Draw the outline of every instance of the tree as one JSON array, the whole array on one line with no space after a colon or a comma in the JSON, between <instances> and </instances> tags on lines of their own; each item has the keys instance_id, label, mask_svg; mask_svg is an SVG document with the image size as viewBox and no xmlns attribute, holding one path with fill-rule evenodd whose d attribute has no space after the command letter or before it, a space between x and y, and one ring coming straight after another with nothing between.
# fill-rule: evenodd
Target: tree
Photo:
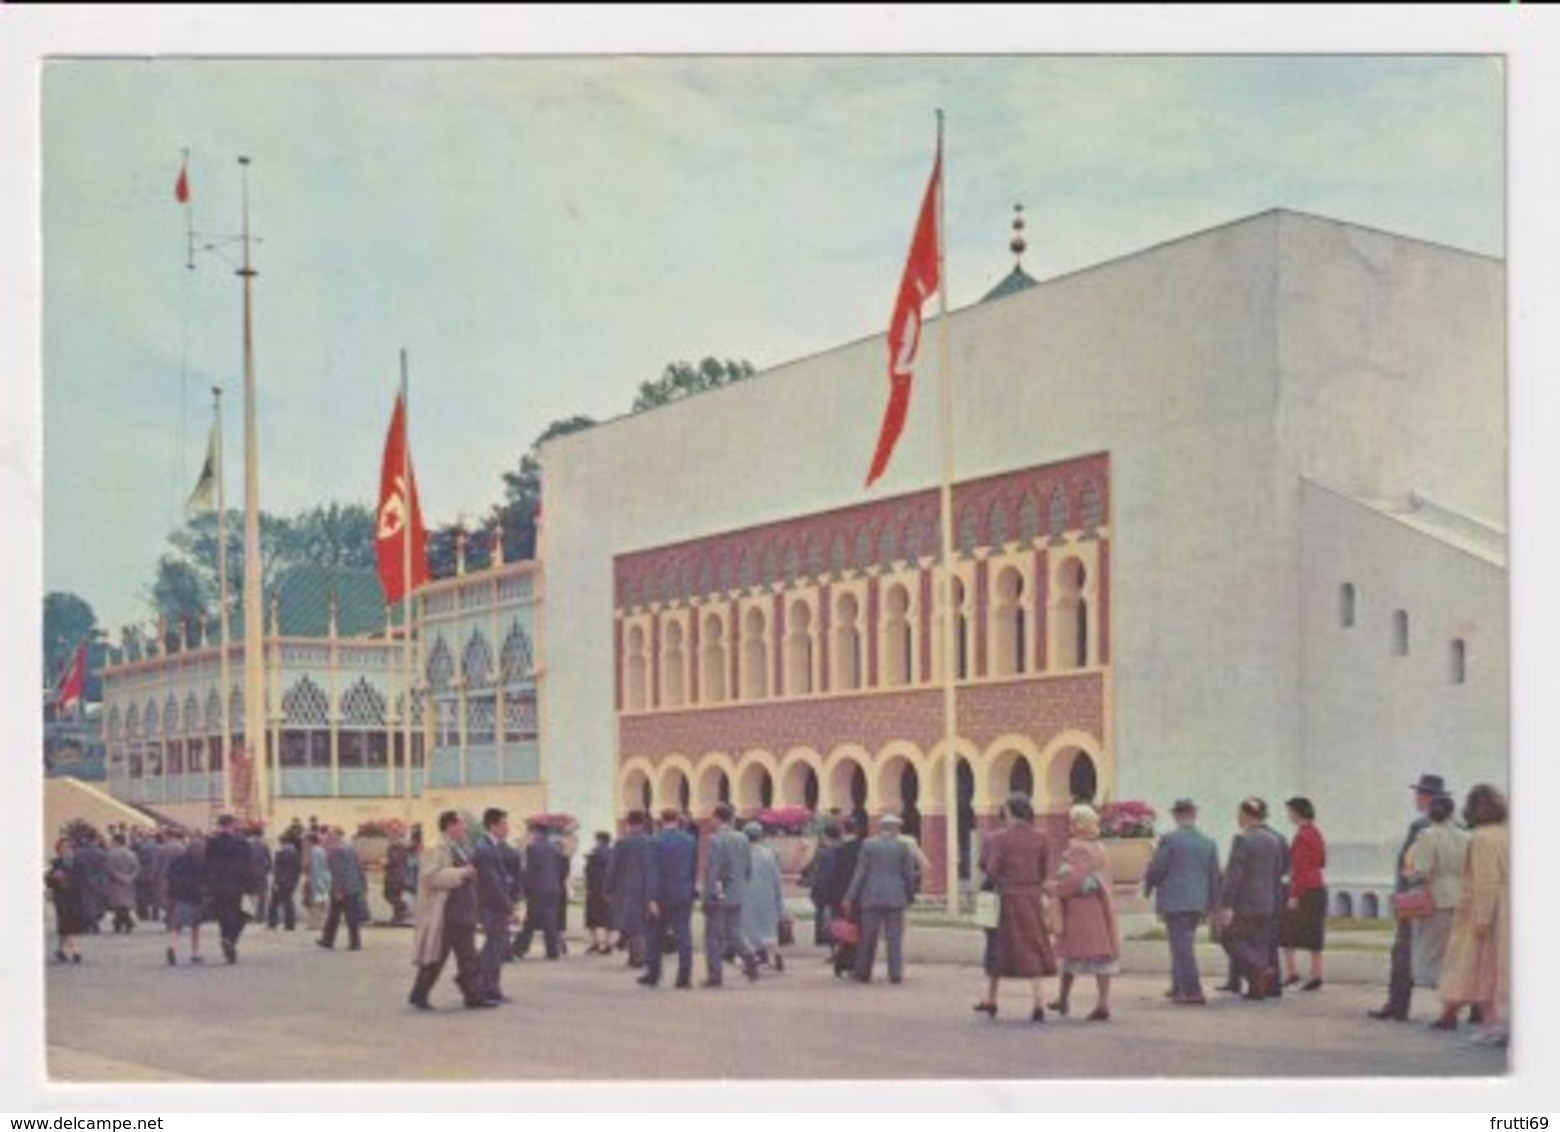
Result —
<instances>
[{"instance_id":1,"label":"tree","mask_svg":"<svg viewBox=\"0 0 1560 1132\"><path fill-rule=\"evenodd\" d=\"M79 644L92 642L99 634L95 612L86 600L73 593L54 590L44 596L42 615L43 658L43 676L46 686L54 687L65 664Z\"/></svg>"},{"instance_id":2,"label":"tree","mask_svg":"<svg viewBox=\"0 0 1560 1132\"><path fill-rule=\"evenodd\" d=\"M592 427L596 422L588 416L576 415L551 422L535 440L529 450L521 458L518 469L502 474L506 502L495 507L481 526L488 545L495 529L502 531L505 559L511 561L534 557L536 542L535 515L541 500L541 468L539 454L540 446L550 440Z\"/></svg>"},{"instance_id":3,"label":"tree","mask_svg":"<svg viewBox=\"0 0 1560 1132\"><path fill-rule=\"evenodd\" d=\"M210 611L215 609L216 585L203 578L197 564L166 552L159 561L156 580L152 590L152 605L165 626L164 645L170 637L178 647L181 625L187 626L191 640L198 639L200 627Z\"/></svg>"},{"instance_id":4,"label":"tree","mask_svg":"<svg viewBox=\"0 0 1560 1132\"><path fill-rule=\"evenodd\" d=\"M750 361L727 359L723 361L707 356L696 367L685 361L678 361L667 365L658 380L642 382L631 411L637 412L660 406L691 395L727 385L753 376L755 369Z\"/></svg>"},{"instance_id":5,"label":"tree","mask_svg":"<svg viewBox=\"0 0 1560 1132\"><path fill-rule=\"evenodd\" d=\"M375 516L372 508L360 503L344 504L334 502L308 509L279 525L277 557L282 568L304 563L327 566L370 570L376 566L375 545Z\"/></svg>"}]
</instances>

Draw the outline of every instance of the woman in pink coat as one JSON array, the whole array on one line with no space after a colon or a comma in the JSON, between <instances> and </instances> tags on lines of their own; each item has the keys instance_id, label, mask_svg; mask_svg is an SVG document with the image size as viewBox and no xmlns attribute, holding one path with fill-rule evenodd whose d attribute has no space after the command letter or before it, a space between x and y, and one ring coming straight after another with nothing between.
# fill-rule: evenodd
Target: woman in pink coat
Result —
<instances>
[{"instance_id":1,"label":"woman in pink coat","mask_svg":"<svg viewBox=\"0 0 1560 1132\"><path fill-rule=\"evenodd\" d=\"M1088 805L1075 805L1069 813L1071 836L1053 887L1062 904L1064 926L1059 945L1063 955L1059 998L1049 1006L1064 1017L1069 1013L1069 998L1074 980L1078 975L1094 976L1097 987L1097 1005L1087 1017L1089 1021L1107 1021L1110 1017L1111 978L1119 972L1119 943L1107 856L1099 840L1100 825L1097 813Z\"/></svg>"}]
</instances>

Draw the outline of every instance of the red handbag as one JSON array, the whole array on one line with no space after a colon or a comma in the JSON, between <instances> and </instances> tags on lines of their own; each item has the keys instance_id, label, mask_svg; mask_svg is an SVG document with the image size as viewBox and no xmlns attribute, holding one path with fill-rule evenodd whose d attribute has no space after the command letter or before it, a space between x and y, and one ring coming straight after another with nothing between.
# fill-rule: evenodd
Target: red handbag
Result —
<instances>
[{"instance_id":1,"label":"red handbag","mask_svg":"<svg viewBox=\"0 0 1560 1132\"><path fill-rule=\"evenodd\" d=\"M831 921L829 929L831 937L836 943L849 946L853 946L859 943L860 935L859 924L844 919L838 918Z\"/></svg>"},{"instance_id":2,"label":"red handbag","mask_svg":"<svg viewBox=\"0 0 1560 1132\"><path fill-rule=\"evenodd\" d=\"M1392 909L1395 918L1401 920L1415 920L1428 918L1435 913L1436 909L1433 895L1427 886L1422 886L1395 893L1392 898Z\"/></svg>"}]
</instances>

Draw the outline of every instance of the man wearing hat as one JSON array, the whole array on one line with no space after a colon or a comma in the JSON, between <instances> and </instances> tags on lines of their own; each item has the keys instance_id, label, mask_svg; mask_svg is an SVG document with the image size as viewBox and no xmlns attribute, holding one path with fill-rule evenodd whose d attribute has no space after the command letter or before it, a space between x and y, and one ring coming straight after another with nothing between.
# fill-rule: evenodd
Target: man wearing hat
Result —
<instances>
[{"instance_id":1,"label":"man wearing hat","mask_svg":"<svg viewBox=\"0 0 1560 1132\"><path fill-rule=\"evenodd\" d=\"M1143 879L1144 896L1155 895L1155 911L1165 923L1171 957L1171 1001L1178 1005L1206 1005L1194 948L1195 931L1200 921L1213 913L1219 889L1220 877L1217 844L1196 827L1198 810L1192 799L1180 798L1171 809L1177 827L1161 838Z\"/></svg>"},{"instance_id":2,"label":"man wearing hat","mask_svg":"<svg viewBox=\"0 0 1560 1132\"><path fill-rule=\"evenodd\" d=\"M1407 1021L1413 987L1412 970L1412 921L1400 918L1397 922L1393 948L1391 953L1388 998L1384 1006L1368 1011L1369 1017L1378 1020ZM1403 871L1403 859L1420 832L1430 824L1428 812L1435 797L1447 792L1443 776L1424 772L1417 783L1409 785L1414 792L1417 816L1409 825L1406 838L1394 861L1393 869L1395 881L1394 892L1402 892L1409 886Z\"/></svg>"},{"instance_id":3,"label":"man wearing hat","mask_svg":"<svg viewBox=\"0 0 1560 1132\"><path fill-rule=\"evenodd\" d=\"M857 982L870 983L879 934L885 936L889 981L897 985L903 978L902 950L905 909L912 902L916 881L916 862L908 843L899 837L902 822L898 814L884 813L880 819L878 836L863 842L845 902L845 911L848 917L853 909L860 909L861 939L853 974Z\"/></svg>"},{"instance_id":4,"label":"man wearing hat","mask_svg":"<svg viewBox=\"0 0 1560 1132\"><path fill-rule=\"evenodd\" d=\"M705 927L706 988L723 986L723 968L728 948L734 949L748 981L754 981L759 977L756 957L742 935L740 924L741 911L752 872L751 846L746 837L733 828L734 811L729 803L721 802L712 811L718 825L709 840L705 865L705 886L703 904Z\"/></svg>"}]
</instances>

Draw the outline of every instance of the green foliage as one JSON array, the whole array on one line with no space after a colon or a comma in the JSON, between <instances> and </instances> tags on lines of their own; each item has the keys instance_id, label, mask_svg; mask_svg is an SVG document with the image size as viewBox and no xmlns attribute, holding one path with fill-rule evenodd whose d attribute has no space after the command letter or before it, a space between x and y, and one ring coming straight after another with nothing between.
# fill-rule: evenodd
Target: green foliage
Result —
<instances>
[{"instance_id":1,"label":"green foliage","mask_svg":"<svg viewBox=\"0 0 1560 1132\"><path fill-rule=\"evenodd\" d=\"M78 595L68 592L54 591L45 596L43 604L42 632L44 665L43 676L46 685L53 686L65 664L79 643L92 640L98 635L96 615L89 603Z\"/></svg>"},{"instance_id":2,"label":"green foliage","mask_svg":"<svg viewBox=\"0 0 1560 1132\"><path fill-rule=\"evenodd\" d=\"M752 376L755 371L750 361L727 359L723 361L707 356L696 366L682 360L667 365L659 379L641 383L632 411L637 412L667 404L691 395L721 387Z\"/></svg>"}]
</instances>

